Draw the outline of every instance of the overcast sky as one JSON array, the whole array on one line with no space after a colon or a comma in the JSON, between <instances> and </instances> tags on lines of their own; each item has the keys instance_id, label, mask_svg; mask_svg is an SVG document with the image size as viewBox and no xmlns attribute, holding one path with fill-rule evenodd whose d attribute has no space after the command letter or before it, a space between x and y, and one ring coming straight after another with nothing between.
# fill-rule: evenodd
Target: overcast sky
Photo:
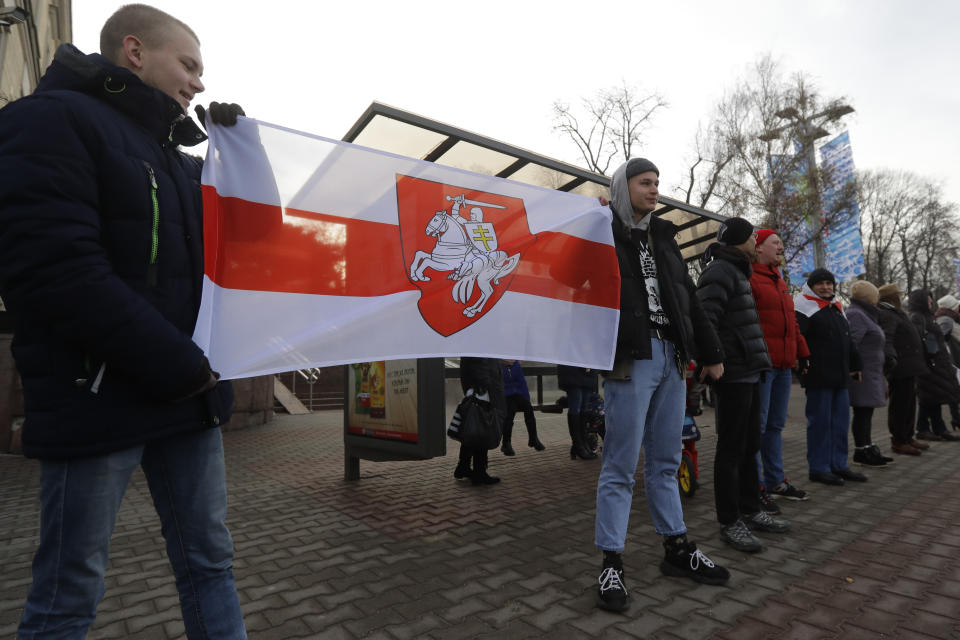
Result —
<instances>
[{"instance_id":1,"label":"overcast sky","mask_svg":"<svg viewBox=\"0 0 960 640\"><path fill-rule=\"evenodd\" d=\"M558 99L572 102L622 82L664 95L671 107L660 113L638 153L654 160L661 168L662 189L667 195L680 183L697 124L760 55L770 52L787 72L804 71L825 97L845 97L857 112L847 117L855 165L861 169L904 168L943 183L949 199L960 203L960 36L960 2L949 0L666 1L658 2L492 0L419 2L292 0L257 2L214 0L156 0L153 4L192 25L201 40L207 90L198 100L238 102L252 117L339 140L373 100L378 101L543 154L582 165L575 147L551 130L551 105ZM121 3L101 0L73 0L74 42L83 52L97 51L100 26Z\"/></svg>"}]
</instances>

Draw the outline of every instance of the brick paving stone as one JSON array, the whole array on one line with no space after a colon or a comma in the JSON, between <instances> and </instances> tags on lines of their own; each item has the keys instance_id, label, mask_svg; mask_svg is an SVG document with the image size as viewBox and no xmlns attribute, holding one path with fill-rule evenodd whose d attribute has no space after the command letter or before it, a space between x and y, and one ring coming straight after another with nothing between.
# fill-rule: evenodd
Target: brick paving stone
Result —
<instances>
[{"instance_id":1,"label":"brick paving stone","mask_svg":"<svg viewBox=\"0 0 960 640\"><path fill-rule=\"evenodd\" d=\"M917 610L912 613L912 615L899 626L903 629L914 631L938 638L946 640L954 639L958 637L956 633L960 627L955 618L942 616L922 610Z\"/></svg>"},{"instance_id":2,"label":"brick paving stone","mask_svg":"<svg viewBox=\"0 0 960 640\"><path fill-rule=\"evenodd\" d=\"M385 610L374 616L367 615L356 619L344 622L343 626L357 637L364 637L371 633L388 625L397 624L403 624L408 622L399 611L393 610Z\"/></svg>"},{"instance_id":3,"label":"brick paving stone","mask_svg":"<svg viewBox=\"0 0 960 640\"><path fill-rule=\"evenodd\" d=\"M822 628L808 624L802 621L793 621L785 628L780 630L777 635L777 639L788 640L823 640L837 637L834 632L825 630Z\"/></svg>"},{"instance_id":4,"label":"brick paving stone","mask_svg":"<svg viewBox=\"0 0 960 640\"><path fill-rule=\"evenodd\" d=\"M687 616L680 620L679 624L663 629L665 633L679 639L684 639L692 637L701 638L706 638L716 631L725 627L726 625L719 621L711 618L704 614L703 610L689 612Z\"/></svg>"},{"instance_id":5,"label":"brick paving stone","mask_svg":"<svg viewBox=\"0 0 960 640\"><path fill-rule=\"evenodd\" d=\"M849 620L854 619L861 614L860 608L842 608L831 606L832 601L821 603L816 607L797 617L797 619L807 624L815 626L825 630L835 632L844 623Z\"/></svg>"},{"instance_id":6,"label":"brick paving stone","mask_svg":"<svg viewBox=\"0 0 960 640\"><path fill-rule=\"evenodd\" d=\"M431 631L445 627L447 623L439 617L431 614L421 617L409 622L387 625L381 630L398 640L415 640L421 638Z\"/></svg>"},{"instance_id":7,"label":"brick paving stone","mask_svg":"<svg viewBox=\"0 0 960 640\"><path fill-rule=\"evenodd\" d=\"M566 621L577 619L581 617L580 613L560 603L555 603L544 610L525 617L525 622L534 626L548 633L558 625Z\"/></svg>"},{"instance_id":8,"label":"brick paving stone","mask_svg":"<svg viewBox=\"0 0 960 640\"><path fill-rule=\"evenodd\" d=\"M520 617L526 617L535 613L534 609L516 600L510 600L499 606L493 610L479 614L480 618L492 626L498 628L508 624L511 621Z\"/></svg>"},{"instance_id":9,"label":"brick paving stone","mask_svg":"<svg viewBox=\"0 0 960 640\"><path fill-rule=\"evenodd\" d=\"M482 599L478 597L469 597L451 607L448 607L437 612L438 615L446 620L453 622L460 621L473 616L481 612L488 611L490 605Z\"/></svg>"},{"instance_id":10,"label":"brick paving stone","mask_svg":"<svg viewBox=\"0 0 960 640\"><path fill-rule=\"evenodd\" d=\"M677 621L650 611L645 611L634 612L628 610L628 615L607 614L613 616L619 619L628 618L624 621L614 625L613 629L617 632L629 634L634 637L645 638L649 637L653 634L662 629L675 626Z\"/></svg>"}]
</instances>

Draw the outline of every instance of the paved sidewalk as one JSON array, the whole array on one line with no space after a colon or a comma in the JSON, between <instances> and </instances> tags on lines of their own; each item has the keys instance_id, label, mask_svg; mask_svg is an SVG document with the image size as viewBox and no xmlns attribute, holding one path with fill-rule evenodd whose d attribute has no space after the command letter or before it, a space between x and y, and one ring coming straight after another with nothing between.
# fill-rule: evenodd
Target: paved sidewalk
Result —
<instances>
[{"instance_id":1,"label":"paved sidewalk","mask_svg":"<svg viewBox=\"0 0 960 640\"><path fill-rule=\"evenodd\" d=\"M639 484L624 561L634 606L625 614L604 613L593 606L600 556L592 544L597 461L570 461L564 416L537 414L547 451L527 449L522 424L518 424L514 459L491 451L491 472L504 478L500 485L476 488L452 478L457 452L452 446L445 458L409 463L361 463L361 481L344 483L340 413L279 417L269 426L225 434L229 478L230 524L236 546L236 576L249 634L252 639L321 638L444 638L661 638L671 640L777 638L960 638L960 466L960 443L935 443L921 458L898 457L892 468L869 472L869 483L836 488L806 482L801 390L795 386L785 444L786 469L813 498L805 503L780 502L794 529L789 535L765 535L766 551L755 555L739 554L720 542L712 497L713 417L709 409L701 419L700 491L684 502L689 534L709 555L731 569L733 578L727 587L709 587L659 575L661 552ZM113 539L106 594L89 638L183 638L176 594L145 481L139 473L127 492ZM0 459L0 635L12 638L30 579L30 562L36 542L38 463L6 455ZM883 410L874 422L875 440L888 450Z\"/></svg>"}]
</instances>

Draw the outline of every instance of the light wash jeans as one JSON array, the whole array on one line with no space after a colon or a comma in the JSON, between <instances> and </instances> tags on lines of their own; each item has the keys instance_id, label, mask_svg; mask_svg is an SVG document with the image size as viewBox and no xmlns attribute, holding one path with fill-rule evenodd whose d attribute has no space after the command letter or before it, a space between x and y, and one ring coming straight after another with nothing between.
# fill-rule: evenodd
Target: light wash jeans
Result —
<instances>
[{"instance_id":1,"label":"light wash jeans","mask_svg":"<svg viewBox=\"0 0 960 640\"><path fill-rule=\"evenodd\" d=\"M652 339L652 360L634 360L630 381L604 380L606 434L603 444L602 464L597 489L596 545L601 550L623 551L632 503L635 474L642 446L644 452L644 480L648 506L657 533L666 536L686 533L676 476L682 452L682 429L685 405L685 383L677 369L672 342Z\"/></svg>"},{"instance_id":2,"label":"light wash jeans","mask_svg":"<svg viewBox=\"0 0 960 640\"><path fill-rule=\"evenodd\" d=\"M760 383L760 422L761 436L760 449L757 455L757 466L760 483L768 492L785 480L782 456L782 433L786 422L792 382L792 369L773 368Z\"/></svg>"},{"instance_id":3,"label":"light wash jeans","mask_svg":"<svg viewBox=\"0 0 960 640\"><path fill-rule=\"evenodd\" d=\"M33 561L33 579L17 636L21 639L83 639L96 615L96 609L105 591L104 576L108 560L110 541L120 504L134 469L140 464L144 471L161 526L179 595L186 632L190 640L211 638L236 639L246 638L232 570L233 542L225 524L226 488L222 438L220 429L209 429L101 456L64 461L42 462L40 543Z\"/></svg>"}]
</instances>

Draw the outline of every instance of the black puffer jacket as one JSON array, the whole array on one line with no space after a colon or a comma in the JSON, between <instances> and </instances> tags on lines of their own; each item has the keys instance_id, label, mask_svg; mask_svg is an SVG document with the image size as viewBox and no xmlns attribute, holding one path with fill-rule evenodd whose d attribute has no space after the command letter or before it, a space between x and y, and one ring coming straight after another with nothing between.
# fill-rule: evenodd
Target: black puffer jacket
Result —
<instances>
[{"instance_id":1,"label":"black puffer jacket","mask_svg":"<svg viewBox=\"0 0 960 640\"><path fill-rule=\"evenodd\" d=\"M26 415L22 438L26 456L61 459L111 452L169 436L223 424L230 415L232 387L226 382L200 397L177 401L210 377L202 352L191 339L200 303L203 268L202 207L199 181L201 162L178 151L177 144L195 144L206 138L176 101L98 55L85 56L70 45L62 45L35 93L6 106L0 115L0 292L14 320L13 353L23 381Z\"/></svg>"},{"instance_id":2,"label":"black puffer jacket","mask_svg":"<svg viewBox=\"0 0 960 640\"><path fill-rule=\"evenodd\" d=\"M771 369L771 362L753 296L750 280L752 269L750 259L741 250L716 243L707 250L712 257L701 275L698 284L697 295L705 313L716 330L723 350L724 374L720 382L741 380Z\"/></svg>"},{"instance_id":3,"label":"black puffer jacket","mask_svg":"<svg viewBox=\"0 0 960 640\"><path fill-rule=\"evenodd\" d=\"M693 358L704 366L722 362L722 354L716 334L696 297L696 290L675 240L677 229L673 223L651 216L648 232L649 246L657 266L657 278L662 306L670 321L675 344L683 365ZM648 359L652 357L649 324L648 296L639 259L638 247L618 215L613 215L613 231L621 278L620 316L615 359ZM631 233L643 233L635 228Z\"/></svg>"},{"instance_id":4,"label":"black puffer jacket","mask_svg":"<svg viewBox=\"0 0 960 640\"><path fill-rule=\"evenodd\" d=\"M960 385L957 380L956 373L948 347L929 307L929 294L926 289L911 291L908 298L908 307L910 317L920 336L926 358L927 370L918 378L918 402L924 406L946 404L960 401ZM936 345L936 353L930 353L927 344L928 340L931 345Z\"/></svg>"},{"instance_id":5,"label":"black puffer jacket","mask_svg":"<svg viewBox=\"0 0 960 640\"><path fill-rule=\"evenodd\" d=\"M885 373L889 379L897 379L920 376L927 372L923 350L923 346L918 331L904 312L889 302L879 302L878 307L878 322L884 331L887 343L893 345L896 356L895 363L885 368Z\"/></svg>"}]
</instances>

